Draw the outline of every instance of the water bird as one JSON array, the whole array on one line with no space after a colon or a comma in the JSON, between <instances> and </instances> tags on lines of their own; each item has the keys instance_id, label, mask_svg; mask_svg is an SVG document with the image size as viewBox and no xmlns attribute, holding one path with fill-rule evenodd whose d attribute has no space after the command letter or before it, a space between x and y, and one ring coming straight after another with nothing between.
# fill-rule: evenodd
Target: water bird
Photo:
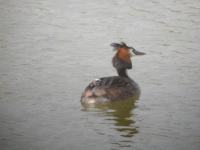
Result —
<instances>
[{"instance_id":1,"label":"water bird","mask_svg":"<svg viewBox=\"0 0 200 150\"><path fill-rule=\"evenodd\" d=\"M132 63L130 57L131 59L132 54L130 50L136 55L144 55L145 53L137 51L132 47L127 46L126 43L122 42L120 43L111 43L110 46L112 46L116 52L112 60L113 67L115 68L118 74L118 76L105 77L97 79L93 81L87 86L82 94L81 98L81 102L84 103L90 104L91 103L104 103L113 102L130 98L135 96L140 95L141 91L139 85L127 75L127 69L132 69Z\"/></svg>"}]
</instances>

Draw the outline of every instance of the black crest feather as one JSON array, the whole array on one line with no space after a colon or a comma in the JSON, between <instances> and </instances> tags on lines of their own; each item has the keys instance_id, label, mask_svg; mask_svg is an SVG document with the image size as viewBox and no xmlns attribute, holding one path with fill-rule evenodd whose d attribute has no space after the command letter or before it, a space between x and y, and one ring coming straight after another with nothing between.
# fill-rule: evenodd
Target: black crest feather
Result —
<instances>
[{"instance_id":1,"label":"black crest feather","mask_svg":"<svg viewBox=\"0 0 200 150\"><path fill-rule=\"evenodd\" d=\"M111 43L110 46L111 46L115 49L113 49L114 51L118 50L118 49L123 47L127 48L131 48L127 46L125 42L121 42L120 44L118 43Z\"/></svg>"},{"instance_id":2,"label":"black crest feather","mask_svg":"<svg viewBox=\"0 0 200 150\"><path fill-rule=\"evenodd\" d=\"M114 51L119 50L117 49L122 48L122 45L118 43L111 43L110 46L112 46Z\"/></svg>"}]
</instances>

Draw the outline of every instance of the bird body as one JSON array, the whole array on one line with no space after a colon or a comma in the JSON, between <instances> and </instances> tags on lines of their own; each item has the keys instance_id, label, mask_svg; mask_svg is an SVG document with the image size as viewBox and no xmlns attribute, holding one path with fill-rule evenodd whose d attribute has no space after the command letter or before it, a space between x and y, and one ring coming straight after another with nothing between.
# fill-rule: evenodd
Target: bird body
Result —
<instances>
[{"instance_id":1,"label":"bird body","mask_svg":"<svg viewBox=\"0 0 200 150\"><path fill-rule=\"evenodd\" d=\"M97 79L96 79L89 84L86 88L81 97L81 102L86 103L104 103L127 99L135 96L140 95L141 91L139 85L127 75L126 70L132 68L132 63L130 58L132 54L129 49L133 49L133 52L137 55L143 55L146 53L139 52L134 49L135 48L129 47L124 43L122 41L121 44L115 43L110 44L112 45L117 52L116 53L112 60L113 65L116 69L118 74L118 76L105 77Z\"/></svg>"}]
</instances>

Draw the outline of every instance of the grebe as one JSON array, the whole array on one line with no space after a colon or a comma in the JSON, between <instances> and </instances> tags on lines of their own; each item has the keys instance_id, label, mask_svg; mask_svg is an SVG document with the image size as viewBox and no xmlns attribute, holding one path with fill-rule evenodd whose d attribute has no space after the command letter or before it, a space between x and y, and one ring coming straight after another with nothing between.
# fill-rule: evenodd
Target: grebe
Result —
<instances>
[{"instance_id":1,"label":"grebe","mask_svg":"<svg viewBox=\"0 0 200 150\"><path fill-rule=\"evenodd\" d=\"M84 103L104 103L127 99L135 96L140 95L141 91L139 85L128 76L126 72L126 69L132 69L132 63L130 58L133 54L129 51L132 49L132 52L137 55L144 55L145 53L137 51L132 47L129 47L123 42L120 43L122 44L116 43L109 44L113 47L114 47L114 51L117 51L112 60L113 65L116 70L117 70L118 76L105 77L97 79L96 79L87 86L81 97L81 102Z\"/></svg>"}]
</instances>

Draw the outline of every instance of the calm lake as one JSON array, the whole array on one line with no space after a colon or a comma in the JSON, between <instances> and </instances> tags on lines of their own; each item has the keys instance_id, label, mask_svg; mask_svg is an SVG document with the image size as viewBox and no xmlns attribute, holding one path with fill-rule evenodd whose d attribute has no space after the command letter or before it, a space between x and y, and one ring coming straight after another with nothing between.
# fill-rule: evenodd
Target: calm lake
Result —
<instances>
[{"instance_id":1,"label":"calm lake","mask_svg":"<svg viewBox=\"0 0 200 150\"><path fill-rule=\"evenodd\" d=\"M42 0L38 1L32 0L0 0L0 111L0 149L33 150L47 150L51 149L72 150L119 150L124 149L147 150L200 150L200 0L170 0L166 1L156 0L133 0L115 0L111 1L101 0ZM110 62L115 53L109 43L122 41L147 55L132 57L133 69L128 71L128 75L141 86L142 93L138 99L131 99L110 104L85 106L80 103L80 97L86 86L96 78L118 75Z\"/></svg>"}]
</instances>

